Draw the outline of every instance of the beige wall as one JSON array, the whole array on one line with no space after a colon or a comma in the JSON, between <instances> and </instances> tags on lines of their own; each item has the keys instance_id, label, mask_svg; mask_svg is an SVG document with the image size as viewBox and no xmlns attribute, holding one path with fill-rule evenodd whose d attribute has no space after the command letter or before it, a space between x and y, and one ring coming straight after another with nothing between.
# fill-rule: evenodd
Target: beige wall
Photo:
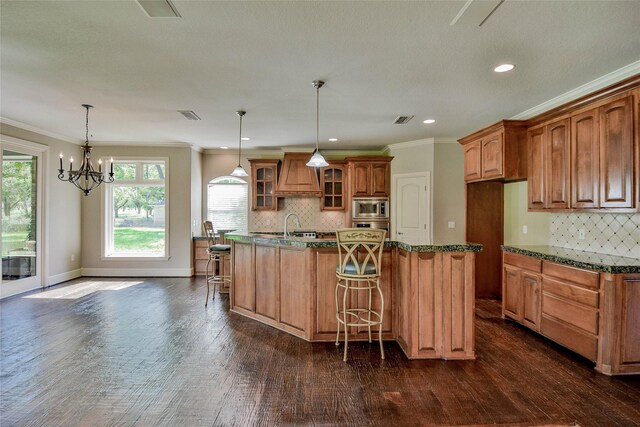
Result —
<instances>
[{"instance_id":1,"label":"beige wall","mask_svg":"<svg viewBox=\"0 0 640 427\"><path fill-rule=\"evenodd\" d=\"M504 185L504 244L509 245L548 245L550 237L550 213L528 212L527 185L527 181L523 182L510 183ZM522 232L524 224L528 229L527 235Z\"/></svg>"},{"instance_id":2,"label":"beige wall","mask_svg":"<svg viewBox=\"0 0 640 427\"><path fill-rule=\"evenodd\" d=\"M44 243L43 252L47 261L43 273L45 285L51 285L80 276L81 257L81 192L72 185L57 179L57 170L59 166L59 153L63 152L67 155L72 154L78 159L81 151L78 145L5 124L1 124L0 131L2 135L48 146L48 156L47 170L44 177L45 202L44 207ZM72 254L76 260L71 261Z\"/></svg>"},{"instance_id":3,"label":"beige wall","mask_svg":"<svg viewBox=\"0 0 640 427\"><path fill-rule=\"evenodd\" d=\"M449 241L460 242L465 240L465 187L463 173L463 147L456 142L446 142L438 143L436 139L434 146L434 167L432 188L433 192L432 200L433 204L433 241L451 242ZM455 228L448 228L448 222L455 222Z\"/></svg>"},{"instance_id":4,"label":"beige wall","mask_svg":"<svg viewBox=\"0 0 640 427\"><path fill-rule=\"evenodd\" d=\"M114 276L189 276L191 272L191 211L192 155L190 147L104 146L96 146L93 150L93 157L136 158L168 158L169 238L169 260L102 260L102 240L101 236L104 199L103 190L83 199L82 208L83 219L82 223L83 275Z\"/></svg>"},{"instance_id":5,"label":"beige wall","mask_svg":"<svg viewBox=\"0 0 640 427\"><path fill-rule=\"evenodd\" d=\"M203 199L201 189L203 188L202 169L202 155L200 151L191 149L191 184L190 188L191 192L191 231L193 236L201 234L202 213L203 207L202 208Z\"/></svg>"}]
</instances>

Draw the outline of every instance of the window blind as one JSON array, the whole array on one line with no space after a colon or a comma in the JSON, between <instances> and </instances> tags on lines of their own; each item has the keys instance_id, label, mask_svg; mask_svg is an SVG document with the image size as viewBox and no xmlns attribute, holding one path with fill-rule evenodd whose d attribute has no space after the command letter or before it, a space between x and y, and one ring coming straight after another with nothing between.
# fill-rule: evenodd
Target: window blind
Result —
<instances>
[{"instance_id":1,"label":"window blind","mask_svg":"<svg viewBox=\"0 0 640 427\"><path fill-rule=\"evenodd\" d=\"M213 180L208 184L207 205L207 219L212 221L215 230L223 229L228 230L232 229L240 231L248 231L248 185L243 180L231 177L221 177Z\"/></svg>"}]
</instances>

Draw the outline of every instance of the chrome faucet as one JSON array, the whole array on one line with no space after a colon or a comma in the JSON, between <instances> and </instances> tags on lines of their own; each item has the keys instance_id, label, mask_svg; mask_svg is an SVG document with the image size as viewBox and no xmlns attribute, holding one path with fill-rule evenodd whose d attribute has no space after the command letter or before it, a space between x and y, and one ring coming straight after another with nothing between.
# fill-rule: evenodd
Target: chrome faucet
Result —
<instances>
[{"instance_id":1,"label":"chrome faucet","mask_svg":"<svg viewBox=\"0 0 640 427\"><path fill-rule=\"evenodd\" d=\"M284 221L284 236L285 238L289 235L288 228L287 226L289 217L293 216L297 223L297 227L299 228L301 227L299 218L297 214L295 213L290 213L286 215Z\"/></svg>"}]
</instances>

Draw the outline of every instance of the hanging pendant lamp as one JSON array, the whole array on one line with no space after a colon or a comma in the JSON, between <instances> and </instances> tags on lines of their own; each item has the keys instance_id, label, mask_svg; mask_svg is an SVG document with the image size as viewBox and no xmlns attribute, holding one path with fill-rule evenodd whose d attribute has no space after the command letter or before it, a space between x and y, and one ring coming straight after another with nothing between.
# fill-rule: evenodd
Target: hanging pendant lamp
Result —
<instances>
[{"instance_id":1,"label":"hanging pendant lamp","mask_svg":"<svg viewBox=\"0 0 640 427\"><path fill-rule=\"evenodd\" d=\"M307 166L312 167L324 167L329 166L325 159L319 151L319 90L324 84L324 82L320 80L314 80L312 83L316 90L316 146L314 151L310 159L306 164Z\"/></svg>"},{"instance_id":2,"label":"hanging pendant lamp","mask_svg":"<svg viewBox=\"0 0 640 427\"><path fill-rule=\"evenodd\" d=\"M242 119L246 112L244 111L236 111L236 113L240 118L239 144L238 157L238 164L235 168L230 175L237 177L244 177L249 176L241 165L240 160L241 162L241 152L242 130Z\"/></svg>"},{"instance_id":3,"label":"hanging pendant lamp","mask_svg":"<svg viewBox=\"0 0 640 427\"><path fill-rule=\"evenodd\" d=\"M60 164L58 178L62 181L68 181L84 192L84 196L88 196L91 191L103 183L111 183L114 181L113 162L113 157L110 163L110 171L107 177L105 172L102 171L102 161L100 158L97 172L94 168L91 158L91 152L92 148L89 144L88 137L88 125L89 109L94 107L92 105L82 104L82 107L86 109L86 114L85 131L86 129L85 143L82 147L83 153L80 165L75 171L73 168L73 158L70 157L69 169L66 172L63 167L63 154L60 152Z\"/></svg>"}]
</instances>

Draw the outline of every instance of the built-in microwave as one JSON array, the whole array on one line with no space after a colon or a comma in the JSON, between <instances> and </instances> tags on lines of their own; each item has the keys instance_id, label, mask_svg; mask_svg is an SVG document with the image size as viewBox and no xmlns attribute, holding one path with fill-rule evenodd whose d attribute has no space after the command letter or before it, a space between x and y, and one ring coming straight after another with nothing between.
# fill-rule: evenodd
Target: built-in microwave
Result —
<instances>
[{"instance_id":1,"label":"built-in microwave","mask_svg":"<svg viewBox=\"0 0 640 427\"><path fill-rule=\"evenodd\" d=\"M352 198L352 220L367 219L389 219L389 198Z\"/></svg>"}]
</instances>

